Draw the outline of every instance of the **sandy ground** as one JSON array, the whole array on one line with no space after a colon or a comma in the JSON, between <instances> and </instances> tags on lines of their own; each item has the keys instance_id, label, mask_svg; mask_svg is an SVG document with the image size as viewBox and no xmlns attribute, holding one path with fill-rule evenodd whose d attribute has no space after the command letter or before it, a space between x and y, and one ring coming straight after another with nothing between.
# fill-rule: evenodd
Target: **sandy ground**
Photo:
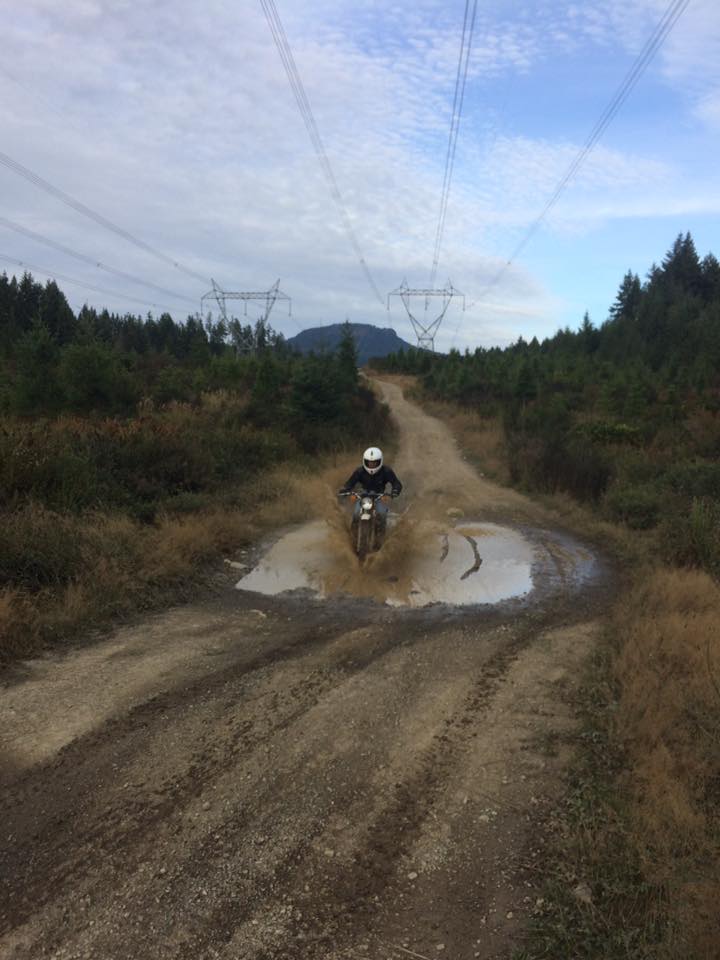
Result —
<instances>
[{"instance_id":1,"label":"sandy ground","mask_svg":"<svg viewBox=\"0 0 720 960\"><path fill-rule=\"evenodd\" d=\"M79 649L25 663L5 677L0 706L2 800L0 804L0 955L4 960L181 958L349 960L353 958L509 958L541 896L543 823L560 795L567 754L562 741L574 724L570 702L583 660L595 641L608 588L606 574L582 581L567 556L552 549L553 573L538 565L535 591L522 601L476 607L392 608L372 600L373 590L318 601L295 595L271 597L226 588L202 604L173 609ZM395 467L406 485L407 518L382 559L362 575L379 581L423 543L414 514L438 520L450 511L534 531L535 543L548 544L547 521L530 501L481 479L463 460L446 428L406 401L396 385L382 385L402 430ZM336 566L349 563L341 550Z\"/></svg>"}]
</instances>

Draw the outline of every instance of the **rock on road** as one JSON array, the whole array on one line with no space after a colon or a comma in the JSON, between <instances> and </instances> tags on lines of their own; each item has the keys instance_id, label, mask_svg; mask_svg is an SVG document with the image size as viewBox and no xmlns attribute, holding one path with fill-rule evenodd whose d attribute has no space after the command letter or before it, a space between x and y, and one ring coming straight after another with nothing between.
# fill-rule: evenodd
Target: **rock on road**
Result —
<instances>
[{"instance_id":1,"label":"rock on road","mask_svg":"<svg viewBox=\"0 0 720 960\"><path fill-rule=\"evenodd\" d=\"M537 585L535 600L494 606L407 610L349 598L262 597L228 588L221 595L126 626L95 644L29 661L5 677L0 709L2 798L0 802L0 955L3 959L220 960L348 960L359 957L509 958L541 894L543 872L539 839L547 813L560 794L567 751L562 742L574 724L568 696L597 634L605 587L567 583L550 590ZM404 399L397 385L381 385L400 426L400 449L393 465L406 483L408 500L474 508L474 517L544 527L548 523L530 501L481 479L462 459L447 428Z\"/></svg>"}]
</instances>

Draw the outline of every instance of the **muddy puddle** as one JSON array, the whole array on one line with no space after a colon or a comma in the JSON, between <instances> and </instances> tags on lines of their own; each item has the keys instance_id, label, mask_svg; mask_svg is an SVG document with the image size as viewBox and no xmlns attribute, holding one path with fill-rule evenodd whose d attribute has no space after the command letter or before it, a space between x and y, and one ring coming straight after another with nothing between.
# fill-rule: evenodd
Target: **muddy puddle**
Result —
<instances>
[{"instance_id":1,"label":"muddy puddle","mask_svg":"<svg viewBox=\"0 0 720 960\"><path fill-rule=\"evenodd\" d=\"M533 536L512 528L484 522L461 521L450 524L403 525L395 519L383 548L360 565L350 546L347 532L331 522L318 521L290 530L263 551L255 567L238 581L236 588L272 596L302 590L319 600L340 594L369 598L394 606L421 607L437 603L459 606L489 604L525 597L546 580L548 587L557 587L560 581L583 580L590 571L593 559L577 545L547 535Z\"/></svg>"}]
</instances>

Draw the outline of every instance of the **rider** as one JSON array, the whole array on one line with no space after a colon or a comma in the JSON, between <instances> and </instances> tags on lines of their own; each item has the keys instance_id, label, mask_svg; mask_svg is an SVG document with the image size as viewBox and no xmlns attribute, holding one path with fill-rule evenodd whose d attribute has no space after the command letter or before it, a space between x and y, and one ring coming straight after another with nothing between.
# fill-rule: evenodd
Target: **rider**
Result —
<instances>
[{"instance_id":1,"label":"rider","mask_svg":"<svg viewBox=\"0 0 720 960\"><path fill-rule=\"evenodd\" d=\"M390 483L392 496L398 496L402 490L402 484L394 472L390 467L383 465L383 453L378 447L370 447L364 451L362 465L353 472L339 492L343 494L349 494L359 484L363 491L386 494L386 486ZM385 525L387 514L387 507L382 500L376 500L377 517L383 527ZM355 517L359 514L359 500L355 508Z\"/></svg>"}]
</instances>

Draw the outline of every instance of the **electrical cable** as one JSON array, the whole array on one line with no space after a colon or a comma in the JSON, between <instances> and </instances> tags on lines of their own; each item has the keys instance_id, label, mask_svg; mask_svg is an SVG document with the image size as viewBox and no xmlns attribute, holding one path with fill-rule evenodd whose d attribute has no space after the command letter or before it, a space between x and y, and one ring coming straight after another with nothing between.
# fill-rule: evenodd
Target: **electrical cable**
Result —
<instances>
[{"instance_id":1,"label":"electrical cable","mask_svg":"<svg viewBox=\"0 0 720 960\"><path fill-rule=\"evenodd\" d=\"M143 280L125 272L106 265L65 245L0 216L0 225L12 230L33 240L42 243L89 265L105 271L112 275L136 284L142 285L168 296L194 304L196 301L189 297L164 288L148 281Z\"/></svg>"},{"instance_id":2,"label":"electrical cable","mask_svg":"<svg viewBox=\"0 0 720 960\"><path fill-rule=\"evenodd\" d=\"M20 267L27 271L31 271L42 274L51 279L58 279L70 284L84 288L103 295L121 298L146 306L150 306L163 311L170 313L172 308L115 291L108 290L71 277L13 258L0 253L0 260Z\"/></svg>"},{"instance_id":3,"label":"electrical cable","mask_svg":"<svg viewBox=\"0 0 720 960\"><path fill-rule=\"evenodd\" d=\"M209 279L185 266L178 261L168 256L161 251L136 237L131 233L58 188L9 156L0 151L0 164L25 179L38 188L43 190L77 212L110 231L142 250L171 265L181 272L197 280L207 283Z\"/></svg>"},{"instance_id":4,"label":"electrical cable","mask_svg":"<svg viewBox=\"0 0 720 960\"><path fill-rule=\"evenodd\" d=\"M368 283L379 302L385 306L385 301L377 286L362 252L317 125L311 105L305 90L290 46L274 0L261 0L262 7L299 110L318 160L329 187L343 226Z\"/></svg>"},{"instance_id":5,"label":"electrical cable","mask_svg":"<svg viewBox=\"0 0 720 960\"><path fill-rule=\"evenodd\" d=\"M631 93L649 64L689 5L690 0L672 0L617 90L591 131L583 145L556 186L551 196L540 213L534 220L514 249L510 256L477 299L481 299L502 278L514 261L526 247L575 175Z\"/></svg>"},{"instance_id":6,"label":"electrical cable","mask_svg":"<svg viewBox=\"0 0 720 960\"><path fill-rule=\"evenodd\" d=\"M468 24L470 0L466 0L454 95L450 130L447 149L439 215L435 239L433 260L429 288L434 288L438 267L446 219L458 137L463 107L466 83L469 69L469 62L477 10L477 0L473 0L473 7L468 31Z\"/></svg>"}]
</instances>

